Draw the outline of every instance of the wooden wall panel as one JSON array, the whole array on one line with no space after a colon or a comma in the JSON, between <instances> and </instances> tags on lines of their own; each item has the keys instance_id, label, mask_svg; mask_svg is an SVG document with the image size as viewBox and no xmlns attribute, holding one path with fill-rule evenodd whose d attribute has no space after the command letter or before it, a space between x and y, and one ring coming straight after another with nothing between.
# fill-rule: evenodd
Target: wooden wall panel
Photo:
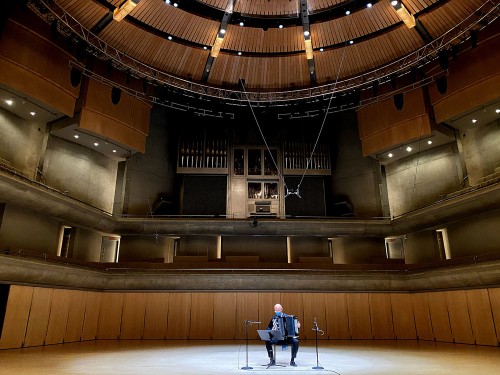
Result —
<instances>
[{"instance_id":1,"label":"wooden wall panel","mask_svg":"<svg viewBox=\"0 0 500 375\"><path fill-rule=\"evenodd\" d=\"M81 340L85 315L85 310L87 302L87 298L88 292L75 290L71 292L67 324L66 331L64 337L64 342L76 342Z\"/></svg>"},{"instance_id":2,"label":"wooden wall panel","mask_svg":"<svg viewBox=\"0 0 500 375\"><path fill-rule=\"evenodd\" d=\"M190 314L191 306L191 293L170 293L167 329L167 339L188 339L189 337L190 324L191 312Z\"/></svg>"},{"instance_id":3,"label":"wooden wall panel","mask_svg":"<svg viewBox=\"0 0 500 375\"><path fill-rule=\"evenodd\" d=\"M317 333L311 329L314 328L314 320L315 318L319 328L326 332L326 310L325 293L303 293L304 314L304 318L301 324L302 324L300 338L303 339L315 339ZM329 335L318 335L318 339L327 339Z\"/></svg>"},{"instance_id":4,"label":"wooden wall panel","mask_svg":"<svg viewBox=\"0 0 500 375\"><path fill-rule=\"evenodd\" d=\"M280 293L276 292L272 293L265 292L258 293L258 308L259 318L258 320L262 322L262 329L266 328L270 320L274 314L274 305L278 304L282 304L281 301L281 297ZM286 307L282 305L285 313L287 312Z\"/></svg>"},{"instance_id":5,"label":"wooden wall panel","mask_svg":"<svg viewBox=\"0 0 500 375\"><path fill-rule=\"evenodd\" d=\"M244 325L244 321L236 321L237 312L236 293L230 292L223 293L215 293L213 301L214 306L214 315L213 332L212 339L235 339L236 325ZM258 326L253 325L248 327L249 331L254 329ZM251 320L250 318L245 320Z\"/></svg>"},{"instance_id":6,"label":"wooden wall panel","mask_svg":"<svg viewBox=\"0 0 500 375\"><path fill-rule=\"evenodd\" d=\"M477 290L469 290L465 291L472 330L475 338L475 343L479 345L489 345L496 346L499 344L495 332L495 328L489 296L487 289L481 289Z\"/></svg>"},{"instance_id":7,"label":"wooden wall panel","mask_svg":"<svg viewBox=\"0 0 500 375\"><path fill-rule=\"evenodd\" d=\"M260 317L259 312L259 293L255 292L241 292L236 294L236 317L235 322L236 326L235 337L237 339L245 339L245 333L244 320L262 321L260 325L249 327L249 338L254 339L258 339L257 329L265 329L270 319L271 313L267 316Z\"/></svg>"},{"instance_id":8,"label":"wooden wall panel","mask_svg":"<svg viewBox=\"0 0 500 375\"><path fill-rule=\"evenodd\" d=\"M101 299L96 339L118 339L120 336L120 330L123 306L124 294L125 293L102 292Z\"/></svg>"},{"instance_id":9,"label":"wooden wall panel","mask_svg":"<svg viewBox=\"0 0 500 375\"><path fill-rule=\"evenodd\" d=\"M306 325L311 323L307 323L308 320L305 316L304 300L303 296L307 293L287 293L281 293L280 298L281 303L284 309L284 312L288 314L297 316L298 320L300 321L302 326L306 321ZM306 338L302 335L305 333L304 328L307 326L303 326L299 331L300 338ZM265 323L267 324L269 320Z\"/></svg>"},{"instance_id":10,"label":"wooden wall panel","mask_svg":"<svg viewBox=\"0 0 500 375\"><path fill-rule=\"evenodd\" d=\"M488 291L491 307L491 309L493 317L496 330L497 338L497 340L500 344L500 288L489 288Z\"/></svg>"},{"instance_id":11,"label":"wooden wall panel","mask_svg":"<svg viewBox=\"0 0 500 375\"><path fill-rule=\"evenodd\" d=\"M214 323L214 293L192 293L191 314L191 320L189 338L192 339L212 339Z\"/></svg>"},{"instance_id":12,"label":"wooden wall panel","mask_svg":"<svg viewBox=\"0 0 500 375\"><path fill-rule=\"evenodd\" d=\"M370 318L369 297L369 293L349 293L346 295L347 299L348 315L349 321L350 335L352 339L373 339L373 334L371 328Z\"/></svg>"},{"instance_id":13,"label":"wooden wall panel","mask_svg":"<svg viewBox=\"0 0 500 375\"><path fill-rule=\"evenodd\" d=\"M390 301L392 309L394 328L395 339L417 339L417 336L415 324L415 320L412 302L414 295L406 293L390 293Z\"/></svg>"},{"instance_id":14,"label":"wooden wall panel","mask_svg":"<svg viewBox=\"0 0 500 375\"><path fill-rule=\"evenodd\" d=\"M453 338L449 318L449 314L447 305L446 300L446 292L433 292L428 294L428 298L429 308L433 330L436 341L453 342Z\"/></svg>"},{"instance_id":15,"label":"wooden wall panel","mask_svg":"<svg viewBox=\"0 0 500 375\"><path fill-rule=\"evenodd\" d=\"M465 291L461 290L456 291L450 291L446 292L446 301L447 303L451 329L455 344L456 343L474 344L474 338L470 321L467 300Z\"/></svg>"},{"instance_id":16,"label":"wooden wall panel","mask_svg":"<svg viewBox=\"0 0 500 375\"><path fill-rule=\"evenodd\" d=\"M415 320L415 325L417 334L417 338L423 340L434 340L434 335L431 318L429 307L428 297L428 293L418 293L412 295L413 307L414 314Z\"/></svg>"},{"instance_id":17,"label":"wooden wall panel","mask_svg":"<svg viewBox=\"0 0 500 375\"><path fill-rule=\"evenodd\" d=\"M54 289L50 314L45 342L46 345L63 343L67 326L70 303L72 291L64 289Z\"/></svg>"},{"instance_id":18,"label":"wooden wall panel","mask_svg":"<svg viewBox=\"0 0 500 375\"><path fill-rule=\"evenodd\" d=\"M326 327L318 327L325 331L325 335L330 339L350 339L350 334L347 301L347 293L325 293L326 319Z\"/></svg>"},{"instance_id":19,"label":"wooden wall panel","mask_svg":"<svg viewBox=\"0 0 500 375\"><path fill-rule=\"evenodd\" d=\"M5 315L3 324L2 335L0 339L0 349L20 348L24 342L26 330L28 322L34 287L11 285L10 287Z\"/></svg>"},{"instance_id":20,"label":"wooden wall panel","mask_svg":"<svg viewBox=\"0 0 500 375\"><path fill-rule=\"evenodd\" d=\"M145 310L145 318L143 339L164 339L166 336L170 293L146 293Z\"/></svg>"},{"instance_id":21,"label":"wooden wall panel","mask_svg":"<svg viewBox=\"0 0 500 375\"><path fill-rule=\"evenodd\" d=\"M36 346L43 345L45 340L52 301L53 289L47 288L41 288L35 287L33 291L33 295L26 334L23 346L27 347L30 346Z\"/></svg>"},{"instance_id":22,"label":"wooden wall panel","mask_svg":"<svg viewBox=\"0 0 500 375\"><path fill-rule=\"evenodd\" d=\"M81 341L96 340L97 333L102 295L100 292L92 292L88 291L86 297L85 317L84 318Z\"/></svg>"},{"instance_id":23,"label":"wooden wall panel","mask_svg":"<svg viewBox=\"0 0 500 375\"><path fill-rule=\"evenodd\" d=\"M395 339L394 330L390 294L386 293L370 293L369 296L370 312L372 332L375 339Z\"/></svg>"},{"instance_id":24,"label":"wooden wall panel","mask_svg":"<svg viewBox=\"0 0 500 375\"><path fill-rule=\"evenodd\" d=\"M145 293L125 293L123 300L123 308L120 335L120 339L141 339L143 335L145 315L146 297Z\"/></svg>"}]
</instances>

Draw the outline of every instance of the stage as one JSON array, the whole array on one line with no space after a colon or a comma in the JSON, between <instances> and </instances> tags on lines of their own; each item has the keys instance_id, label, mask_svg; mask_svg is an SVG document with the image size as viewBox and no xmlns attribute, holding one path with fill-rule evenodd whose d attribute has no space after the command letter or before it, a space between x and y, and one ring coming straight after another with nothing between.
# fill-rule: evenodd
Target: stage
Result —
<instances>
[{"instance_id":1,"label":"stage","mask_svg":"<svg viewBox=\"0 0 500 375\"><path fill-rule=\"evenodd\" d=\"M301 341L295 367L289 366L290 350L282 351L281 346L277 350L277 364L287 366L266 368L268 360L264 344L256 340L249 341L248 350L248 365L253 369L241 370L246 364L246 348L245 341L215 341L171 340L167 341L143 340L105 341L101 340L0 351L0 374L25 374L47 375L70 374L144 374L151 375L180 374L207 375L256 373L263 374L281 373L286 374L314 374L367 375L382 374L386 375L445 374L462 375L498 374L500 367L500 351L498 347L491 347L423 341L384 340L370 341L361 340L351 341L319 341L319 363L324 369L313 369L317 363L315 344L313 340Z\"/></svg>"}]
</instances>

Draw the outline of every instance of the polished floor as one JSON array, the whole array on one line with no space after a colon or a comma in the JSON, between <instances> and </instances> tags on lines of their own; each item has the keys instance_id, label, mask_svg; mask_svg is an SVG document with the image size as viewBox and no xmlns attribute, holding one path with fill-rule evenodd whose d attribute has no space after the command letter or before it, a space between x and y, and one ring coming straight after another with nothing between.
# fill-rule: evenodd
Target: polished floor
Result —
<instances>
[{"instance_id":1,"label":"polished floor","mask_svg":"<svg viewBox=\"0 0 500 375\"><path fill-rule=\"evenodd\" d=\"M302 341L296 362L298 367L289 366L290 351L282 351L280 346L277 355L277 364L285 366L267 368L267 357L264 345L258 341L251 341L248 346L248 364L252 369L243 370L247 361L245 341L180 341L101 341L76 343L0 351L0 374L28 374L47 375L70 374L197 374L243 374L248 373L271 374L275 373L288 374L310 374L367 375L382 374L386 375L447 374L461 375L500 374L500 348L419 341L319 341L318 360L323 369L313 369L317 364L317 359L314 341Z\"/></svg>"}]
</instances>

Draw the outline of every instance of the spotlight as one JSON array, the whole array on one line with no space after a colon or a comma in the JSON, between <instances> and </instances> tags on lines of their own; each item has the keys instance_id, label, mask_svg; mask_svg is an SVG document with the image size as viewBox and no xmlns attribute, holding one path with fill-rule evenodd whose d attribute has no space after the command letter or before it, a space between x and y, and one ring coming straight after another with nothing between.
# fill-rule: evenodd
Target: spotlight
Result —
<instances>
[{"instance_id":1,"label":"spotlight","mask_svg":"<svg viewBox=\"0 0 500 375\"><path fill-rule=\"evenodd\" d=\"M390 152L388 155L389 158L392 158L393 156L392 152L391 154Z\"/></svg>"},{"instance_id":2,"label":"spotlight","mask_svg":"<svg viewBox=\"0 0 500 375\"><path fill-rule=\"evenodd\" d=\"M306 30L305 32L304 30L304 36L306 37L310 35L310 32Z\"/></svg>"},{"instance_id":3,"label":"spotlight","mask_svg":"<svg viewBox=\"0 0 500 375\"><path fill-rule=\"evenodd\" d=\"M99 143L95 142L94 141L94 145L95 147L99 146Z\"/></svg>"},{"instance_id":4,"label":"spotlight","mask_svg":"<svg viewBox=\"0 0 500 375\"><path fill-rule=\"evenodd\" d=\"M82 73L80 70L73 68L70 71L70 80L71 86L75 88L81 83Z\"/></svg>"},{"instance_id":5,"label":"spotlight","mask_svg":"<svg viewBox=\"0 0 500 375\"><path fill-rule=\"evenodd\" d=\"M73 136L76 140L77 139L79 138L79 135L77 134Z\"/></svg>"},{"instance_id":6,"label":"spotlight","mask_svg":"<svg viewBox=\"0 0 500 375\"><path fill-rule=\"evenodd\" d=\"M400 111L403 109L404 103L404 98L402 93L397 93L399 94L394 95L393 100L394 100L394 104L397 110Z\"/></svg>"},{"instance_id":7,"label":"spotlight","mask_svg":"<svg viewBox=\"0 0 500 375\"><path fill-rule=\"evenodd\" d=\"M239 24L242 28L244 26L244 22L240 22Z\"/></svg>"},{"instance_id":8,"label":"spotlight","mask_svg":"<svg viewBox=\"0 0 500 375\"><path fill-rule=\"evenodd\" d=\"M445 95L447 91L447 77L445 76L443 76L436 79L436 84L438 92L442 95Z\"/></svg>"},{"instance_id":9,"label":"spotlight","mask_svg":"<svg viewBox=\"0 0 500 375\"><path fill-rule=\"evenodd\" d=\"M496 109L495 111L497 114L500 113L500 109Z\"/></svg>"},{"instance_id":10,"label":"spotlight","mask_svg":"<svg viewBox=\"0 0 500 375\"><path fill-rule=\"evenodd\" d=\"M407 152L411 152L412 151L412 147L408 146L406 149Z\"/></svg>"},{"instance_id":11,"label":"spotlight","mask_svg":"<svg viewBox=\"0 0 500 375\"><path fill-rule=\"evenodd\" d=\"M121 89L120 89L116 87L112 87L111 94L111 100L113 105L117 105L119 103L121 96Z\"/></svg>"},{"instance_id":12,"label":"spotlight","mask_svg":"<svg viewBox=\"0 0 500 375\"><path fill-rule=\"evenodd\" d=\"M325 50L322 48L320 48L319 51L322 52Z\"/></svg>"},{"instance_id":13,"label":"spotlight","mask_svg":"<svg viewBox=\"0 0 500 375\"><path fill-rule=\"evenodd\" d=\"M475 119L472 119L472 123L476 124L475 123L479 120Z\"/></svg>"},{"instance_id":14,"label":"spotlight","mask_svg":"<svg viewBox=\"0 0 500 375\"><path fill-rule=\"evenodd\" d=\"M31 116L35 116L36 114L36 112L32 111L30 113Z\"/></svg>"},{"instance_id":15,"label":"spotlight","mask_svg":"<svg viewBox=\"0 0 500 375\"><path fill-rule=\"evenodd\" d=\"M366 6L369 8L373 7L372 6L372 3L368 3Z\"/></svg>"},{"instance_id":16,"label":"spotlight","mask_svg":"<svg viewBox=\"0 0 500 375\"><path fill-rule=\"evenodd\" d=\"M350 11L348 9L345 13L346 15L350 15Z\"/></svg>"}]
</instances>

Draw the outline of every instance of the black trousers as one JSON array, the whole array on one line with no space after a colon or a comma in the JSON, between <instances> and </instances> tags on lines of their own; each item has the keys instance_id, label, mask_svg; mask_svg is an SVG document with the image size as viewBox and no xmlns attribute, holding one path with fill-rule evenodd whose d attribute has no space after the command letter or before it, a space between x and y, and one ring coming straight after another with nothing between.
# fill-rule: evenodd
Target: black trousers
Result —
<instances>
[{"instance_id":1,"label":"black trousers","mask_svg":"<svg viewBox=\"0 0 500 375\"><path fill-rule=\"evenodd\" d=\"M291 357L292 359L296 358L299 346L299 340L293 337L289 337L284 340L269 340L265 341L267 351L270 358L273 358L273 345L290 345L292 346L292 350Z\"/></svg>"}]
</instances>

